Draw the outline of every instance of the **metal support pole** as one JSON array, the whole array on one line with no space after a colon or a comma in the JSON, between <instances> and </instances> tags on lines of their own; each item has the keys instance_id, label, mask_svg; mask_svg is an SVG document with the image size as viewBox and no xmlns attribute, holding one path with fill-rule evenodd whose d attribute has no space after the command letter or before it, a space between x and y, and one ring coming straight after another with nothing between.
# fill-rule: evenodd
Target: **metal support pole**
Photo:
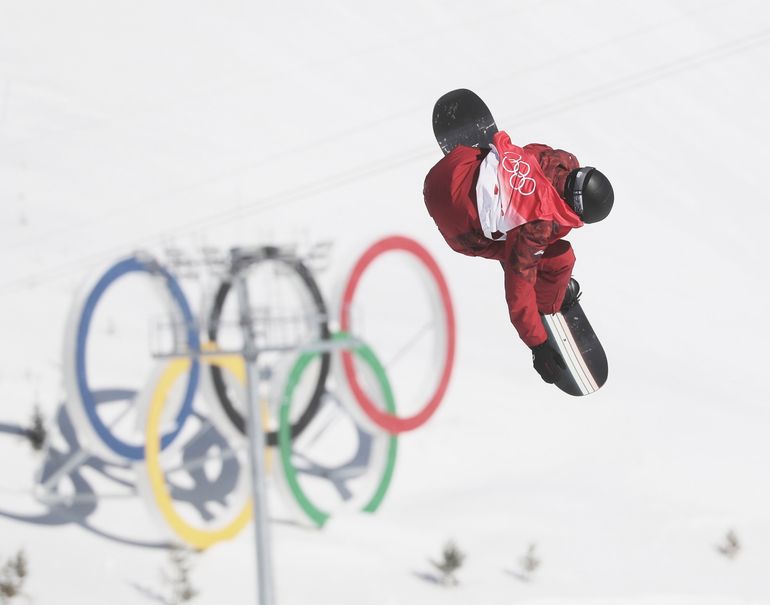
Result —
<instances>
[{"instance_id":1,"label":"metal support pole","mask_svg":"<svg viewBox=\"0 0 770 605\"><path fill-rule=\"evenodd\" d=\"M274 605L274 594L269 533L266 486L264 474L265 462L264 458L265 442L261 414L259 410L259 375L257 369L258 350L256 346L254 328L252 322L249 297L245 277L242 270L242 259L240 250L234 249L232 253L232 270L239 301L240 319L244 341L243 353L245 360L247 375L247 406L249 457L251 476L256 553L259 605Z\"/></svg>"}]
</instances>

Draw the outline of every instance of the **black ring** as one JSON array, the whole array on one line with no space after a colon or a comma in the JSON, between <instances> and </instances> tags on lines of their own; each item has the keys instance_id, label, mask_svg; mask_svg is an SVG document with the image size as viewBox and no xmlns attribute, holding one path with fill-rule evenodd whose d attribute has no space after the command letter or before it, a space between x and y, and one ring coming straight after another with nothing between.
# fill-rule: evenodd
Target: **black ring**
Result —
<instances>
[{"instance_id":1,"label":"black ring","mask_svg":"<svg viewBox=\"0 0 770 605\"><path fill-rule=\"evenodd\" d=\"M309 269L300 259L282 257L278 248L270 246L262 248L263 255L259 255L249 264L254 264L265 260L280 261L295 271L309 291L318 312L318 324L321 340L328 340L330 336L327 309L319 288ZM320 408L321 401L325 388L325 382L329 372L332 354L328 351L321 354L321 366L317 383L309 403L297 421L291 427L292 438L297 437L309 424ZM236 408L229 397L222 369L212 363L210 369L214 387L217 397L228 418L242 435L246 435L247 431L244 418ZM219 322L226 298L231 289L231 282L227 279L221 283L215 296L214 303L209 316L208 337L212 342L216 342ZM278 446L278 431L267 431L266 436L267 446Z\"/></svg>"}]
</instances>

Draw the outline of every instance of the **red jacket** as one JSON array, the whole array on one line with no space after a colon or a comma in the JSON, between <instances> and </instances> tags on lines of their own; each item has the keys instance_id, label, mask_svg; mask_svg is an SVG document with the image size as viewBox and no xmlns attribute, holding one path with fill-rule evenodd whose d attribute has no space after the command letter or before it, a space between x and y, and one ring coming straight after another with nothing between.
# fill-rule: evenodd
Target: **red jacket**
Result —
<instances>
[{"instance_id":1,"label":"red jacket","mask_svg":"<svg viewBox=\"0 0 770 605\"><path fill-rule=\"evenodd\" d=\"M570 221L574 227L582 224L561 197L568 173L579 166L575 156L562 150L555 150L545 145L534 144L523 147L527 159L537 161L543 188L548 187L550 191L542 213L548 216L547 221L531 215L531 220L506 232L504 240L489 239L484 235L478 213L476 189L480 166L489 151L462 146L456 147L432 168L425 179L424 196L426 206L443 237L453 250L469 256L480 256L501 261L505 274L505 291L510 317L522 340L531 347L546 341L547 336L540 320L539 312L556 312L571 272L574 256L568 242L558 242L571 230ZM538 280L538 273L547 264L549 270L555 267L556 271L548 275L549 279ZM553 220L554 216L569 217L573 219ZM552 204L563 204L557 210ZM558 290L560 297L553 295ZM557 196L549 195L555 191Z\"/></svg>"}]
</instances>

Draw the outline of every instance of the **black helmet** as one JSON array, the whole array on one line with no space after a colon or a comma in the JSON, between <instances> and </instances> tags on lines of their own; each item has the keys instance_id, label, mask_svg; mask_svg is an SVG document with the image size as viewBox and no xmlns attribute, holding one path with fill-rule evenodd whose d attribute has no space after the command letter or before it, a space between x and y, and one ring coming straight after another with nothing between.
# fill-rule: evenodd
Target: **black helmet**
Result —
<instances>
[{"instance_id":1,"label":"black helmet","mask_svg":"<svg viewBox=\"0 0 770 605\"><path fill-rule=\"evenodd\" d=\"M578 168L570 172L566 181L564 195L565 201L580 217L584 223L594 223L602 220L607 217L612 208L614 200L614 192L609 180L598 170L589 166Z\"/></svg>"}]
</instances>

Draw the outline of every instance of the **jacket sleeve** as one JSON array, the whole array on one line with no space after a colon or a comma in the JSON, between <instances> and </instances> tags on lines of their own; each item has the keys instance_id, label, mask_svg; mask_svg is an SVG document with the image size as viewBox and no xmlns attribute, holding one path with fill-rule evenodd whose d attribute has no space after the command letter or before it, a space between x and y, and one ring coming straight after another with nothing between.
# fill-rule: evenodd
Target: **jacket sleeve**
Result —
<instances>
[{"instance_id":1,"label":"jacket sleeve","mask_svg":"<svg viewBox=\"0 0 770 605\"><path fill-rule=\"evenodd\" d=\"M502 262L505 276L505 292L510 318L521 339L530 348L541 344L547 340L547 335L542 325L537 306L535 287L540 259L558 227L552 221L535 221L520 226L508 232L506 238L506 257Z\"/></svg>"},{"instance_id":2,"label":"jacket sleeve","mask_svg":"<svg viewBox=\"0 0 770 605\"><path fill-rule=\"evenodd\" d=\"M529 144L524 147L524 149L535 155L545 175L551 182L559 194L563 196L564 189L567 177L571 171L579 167L578 159L572 154L566 151L559 149L555 149L543 144Z\"/></svg>"}]
</instances>

